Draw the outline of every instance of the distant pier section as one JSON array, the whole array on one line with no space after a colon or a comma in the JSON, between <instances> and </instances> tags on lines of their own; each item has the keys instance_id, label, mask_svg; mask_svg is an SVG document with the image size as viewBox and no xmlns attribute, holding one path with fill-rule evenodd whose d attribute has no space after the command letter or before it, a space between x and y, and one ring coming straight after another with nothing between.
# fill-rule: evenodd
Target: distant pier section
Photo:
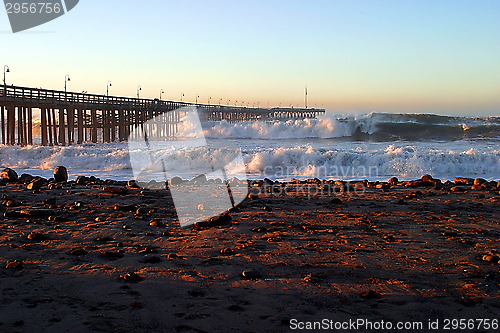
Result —
<instances>
[{"instance_id":1,"label":"distant pier section","mask_svg":"<svg viewBox=\"0 0 500 333\"><path fill-rule=\"evenodd\" d=\"M144 124L147 120L157 117L162 125L161 132L165 137L173 136L176 132L183 115L180 109L187 106L197 106L202 121L223 121L232 122L278 120L312 118L324 113L325 109L307 108L270 108L200 104L152 99L134 98L59 91L18 86L0 85L0 109L1 143L7 145L67 145L86 142L99 143L126 141L133 129ZM40 114L39 135L33 135L34 113ZM40 138L34 143L34 137Z\"/></svg>"}]
</instances>

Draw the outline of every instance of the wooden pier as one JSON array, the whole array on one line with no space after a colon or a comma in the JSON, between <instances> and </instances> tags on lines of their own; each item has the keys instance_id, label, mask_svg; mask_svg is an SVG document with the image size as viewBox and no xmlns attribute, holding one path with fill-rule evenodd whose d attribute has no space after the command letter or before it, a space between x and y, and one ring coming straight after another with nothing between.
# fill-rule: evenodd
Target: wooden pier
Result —
<instances>
[{"instance_id":1,"label":"wooden pier","mask_svg":"<svg viewBox=\"0 0 500 333\"><path fill-rule=\"evenodd\" d=\"M324 113L325 109L269 108L237 107L231 106L199 104L151 99L146 99L88 94L16 86L0 85L0 111L1 143L5 145L63 145L78 144L86 142L103 143L121 141L126 141L134 128L155 117L159 117L159 123L164 125L160 130L166 137L174 133L181 118L180 108L187 106L197 106L202 121L220 121L237 122L259 120L265 120L312 118ZM33 129L35 113L40 115L40 139L35 143Z\"/></svg>"}]
</instances>

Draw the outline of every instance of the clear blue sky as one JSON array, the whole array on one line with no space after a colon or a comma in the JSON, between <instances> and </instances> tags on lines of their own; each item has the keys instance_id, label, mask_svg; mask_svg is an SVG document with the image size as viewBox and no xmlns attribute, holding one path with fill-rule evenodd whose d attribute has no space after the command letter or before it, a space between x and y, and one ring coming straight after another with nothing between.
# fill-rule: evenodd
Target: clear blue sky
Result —
<instances>
[{"instance_id":1,"label":"clear blue sky","mask_svg":"<svg viewBox=\"0 0 500 333\"><path fill-rule=\"evenodd\" d=\"M304 85L309 88L309 106L323 106L332 112L427 112L443 114L500 115L500 1L381 1L328 1L216 0L207 1L133 0L82 0L74 9L60 18L25 32L12 34L6 12L0 14L0 66L8 65L7 83L12 84L63 90L65 74L71 75L68 90L104 94L108 80L112 82L110 93L116 95L135 96L138 85L142 86L141 97L158 97L160 90L165 90L164 99L179 100L184 92L184 100L194 101L196 95L200 95L199 101L217 103L240 102L288 106L304 106Z\"/></svg>"}]
</instances>

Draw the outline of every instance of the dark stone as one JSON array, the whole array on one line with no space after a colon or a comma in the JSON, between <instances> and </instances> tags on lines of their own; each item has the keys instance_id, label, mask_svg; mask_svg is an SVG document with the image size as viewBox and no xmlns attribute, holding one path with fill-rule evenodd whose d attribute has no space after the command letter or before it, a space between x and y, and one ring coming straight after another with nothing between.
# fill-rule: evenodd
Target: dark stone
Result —
<instances>
[{"instance_id":1,"label":"dark stone","mask_svg":"<svg viewBox=\"0 0 500 333\"><path fill-rule=\"evenodd\" d=\"M124 254L120 252L110 251L104 251L103 253L102 251L102 256L111 259L116 259L121 258L125 255Z\"/></svg>"},{"instance_id":2,"label":"dark stone","mask_svg":"<svg viewBox=\"0 0 500 333\"><path fill-rule=\"evenodd\" d=\"M126 187L118 186L106 186L104 187L103 188L104 192L109 193L123 195L127 193L128 192Z\"/></svg>"},{"instance_id":3,"label":"dark stone","mask_svg":"<svg viewBox=\"0 0 500 333\"><path fill-rule=\"evenodd\" d=\"M68 178L68 175L66 167L62 166L57 166L54 170L54 180L57 182L67 182Z\"/></svg>"},{"instance_id":4,"label":"dark stone","mask_svg":"<svg viewBox=\"0 0 500 333\"><path fill-rule=\"evenodd\" d=\"M143 278L137 274L132 272L128 272L123 274L119 277L128 282L138 282L143 280Z\"/></svg>"},{"instance_id":5,"label":"dark stone","mask_svg":"<svg viewBox=\"0 0 500 333\"><path fill-rule=\"evenodd\" d=\"M199 290L193 289L194 290L189 290L188 293L190 296L195 297L199 297L204 296L204 292Z\"/></svg>"},{"instance_id":6,"label":"dark stone","mask_svg":"<svg viewBox=\"0 0 500 333\"><path fill-rule=\"evenodd\" d=\"M5 168L0 174L0 179L2 179L6 182L17 182L19 178L17 172L14 170L9 168Z\"/></svg>"},{"instance_id":7,"label":"dark stone","mask_svg":"<svg viewBox=\"0 0 500 333\"><path fill-rule=\"evenodd\" d=\"M363 292L360 296L365 299L376 299L381 298L381 295L376 292L372 290L368 290L368 291Z\"/></svg>"},{"instance_id":8,"label":"dark stone","mask_svg":"<svg viewBox=\"0 0 500 333\"><path fill-rule=\"evenodd\" d=\"M39 177L34 179L27 185L27 189L30 190L40 190L42 186L46 185L48 182L48 180L44 178Z\"/></svg>"},{"instance_id":9,"label":"dark stone","mask_svg":"<svg viewBox=\"0 0 500 333\"><path fill-rule=\"evenodd\" d=\"M245 309L239 305L235 304L236 305L232 305L228 307L228 310L233 311L242 311Z\"/></svg>"},{"instance_id":10,"label":"dark stone","mask_svg":"<svg viewBox=\"0 0 500 333\"><path fill-rule=\"evenodd\" d=\"M136 209L136 206L132 204L117 204L119 205L115 205L114 208L115 211L132 211Z\"/></svg>"},{"instance_id":11,"label":"dark stone","mask_svg":"<svg viewBox=\"0 0 500 333\"><path fill-rule=\"evenodd\" d=\"M20 183L27 184L29 183L37 177L35 177L29 174L23 174L19 177L18 182Z\"/></svg>"},{"instance_id":12,"label":"dark stone","mask_svg":"<svg viewBox=\"0 0 500 333\"><path fill-rule=\"evenodd\" d=\"M433 182L434 180L434 179L431 175L425 174L427 175L423 175L421 178L422 181L427 182Z\"/></svg>"},{"instance_id":13,"label":"dark stone","mask_svg":"<svg viewBox=\"0 0 500 333\"><path fill-rule=\"evenodd\" d=\"M46 236L40 233L32 232L28 234L27 237L28 240L45 240L46 238Z\"/></svg>"},{"instance_id":14,"label":"dark stone","mask_svg":"<svg viewBox=\"0 0 500 333\"><path fill-rule=\"evenodd\" d=\"M78 256L82 255L86 255L88 253L85 249L81 247L76 247L78 248L73 248L70 252L69 254Z\"/></svg>"},{"instance_id":15,"label":"dark stone","mask_svg":"<svg viewBox=\"0 0 500 333\"><path fill-rule=\"evenodd\" d=\"M194 228L197 229L205 229L217 226L224 223L230 222L232 219L230 215L226 213L211 218L205 221L198 222L194 223Z\"/></svg>"},{"instance_id":16,"label":"dark stone","mask_svg":"<svg viewBox=\"0 0 500 333\"><path fill-rule=\"evenodd\" d=\"M257 279L262 278L262 272L258 270L246 270L241 273L242 277L246 278L247 279Z\"/></svg>"},{"instance_id":17,"label":"dark stone","mask_svg":"<svg viewBox=\"0 0 500 333\"><path fill-rule=\"evenodd\" d=\"M330 203L335 205L339 205L343 203L341 199L339 198L335 198L337 197L333 198L332 198L330 202Z\"/></svg>"},{"instance_id":18,"label":"dark stone","mask_svg":"<svg viewBox=\"0 0 500 333\"><path fill-rule=\"evenodd\" d=\"M223 255L229 255L234 254L234 251L230 248L224 248L220 250L219 253Z\"/></svg>"},{"instance_id":19,"label":"dark stone","mask_svg":"<svg viewBox=\"0 0 500 333\"><path fill-rule=\"evenodd\" d=\"M177 176L174 177L169 180L169 185L179 185L185 182L183 179Z\"/></svg>"},{"instance_id":20,"label":"dark stone","mask_svg":"<svg viewBox=\"0 0 500 333\"><path fill-rule=\"evenodd\" d=\"M19 271L23 270L24 266L23 267L23 262L19 260L8 260L5 267L7 269L14 269Z\"/></svg>"},{"instance_id":21,"label":"dark stone","mask_svg":"<svg viewBox=\"0 0 500 333\"><path fill-rule=\"evenodd\" d=\"M145 263L149 263L154 264L158 263L162 261L160 257L156 256L147 256L147 257L140 260L140 262Z\"/></svg>"},{"instance_id":22,"label":"dark stone","mask_svg":"<svg viewBox=\"0 0 500 333\"><path fill-rule=\"evenodd\" d=\"M389 179L388 182L389 184L393 185L397 185L397 184L399 181L397 177L393 177Z\"/></svg>"},{"instance_id":23,"label":"dark stone","mask_svg":"<svg viewBox=\"0 0 500 333\"><path fill-rule=\"evenodd\" d=\"M37 216L47 216L54 215L55 213L55 211L51 209L22 209L20 213L26 216L36 217Z\"/></svg>"}]
</instances>

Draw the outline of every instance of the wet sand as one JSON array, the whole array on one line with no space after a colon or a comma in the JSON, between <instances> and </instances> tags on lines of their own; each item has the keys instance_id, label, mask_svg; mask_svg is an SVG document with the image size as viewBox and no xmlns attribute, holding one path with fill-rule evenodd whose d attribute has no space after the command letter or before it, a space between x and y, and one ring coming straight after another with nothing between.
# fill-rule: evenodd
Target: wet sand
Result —
<instances>
[{"instance_id":1,"label":"wet sand","mask_svg":"<svg viewBox=\"0 0 500 333\"><path fill-rule=\"evenodd\" d=\"M471 184L446 184L435 188L422 183L366 184L355 193L342 185L340 193L329 183L311 181L278 185L291 190L280 191L263 183L251 184L251 196L218 223L181 228L176 220L176 213L167 191L145 191L130 187L125 194L109 193L118 188L103 189L107 185L122 186L126 184L97 182L80 185L73 183L44 184L39 191L27 190L25 184L10 183L0 187L2 199L0 233L0 332L290 332L293 324L322 321L345 322L363 319L373 322L421 322L426 332L429 321L439 320L439 331L444 331L445 319L497 319L500 312L500 266L498 262L500 229L499 188L487 185L472 191ZM321 191L294 191L305 184L320 186ZM388 330L359 327L359 331L383 332ZM489 331L476 326L471 332Z\"/></svg>"}]
</instances>

